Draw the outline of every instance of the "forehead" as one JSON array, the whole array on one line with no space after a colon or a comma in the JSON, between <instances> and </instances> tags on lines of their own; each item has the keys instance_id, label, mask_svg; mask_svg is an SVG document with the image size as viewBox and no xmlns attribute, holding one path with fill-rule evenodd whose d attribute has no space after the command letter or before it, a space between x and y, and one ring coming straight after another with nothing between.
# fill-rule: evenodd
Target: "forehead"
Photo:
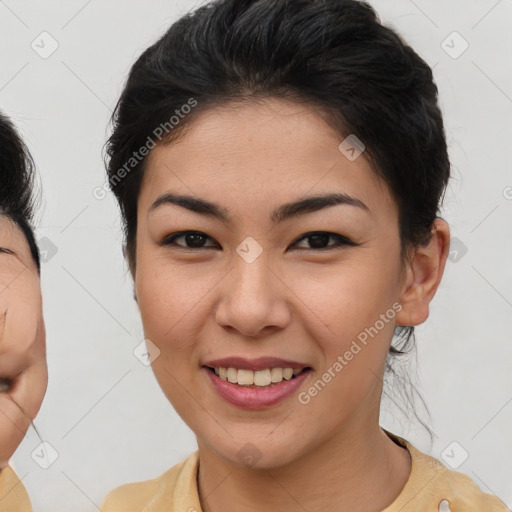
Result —
<instances>
[{"instance_id":1,"label":"forehead","mask_svg":"<svg viewBox=\"0 0 512 512\"><path fill-rule=\"evenodd\" d=\"M353 160L338 148L344 138L326 122L322 116L310 106L278 99L269 99L258 103L233 103L201 112L186 128L183 136L166 145L157 145L148 156L139 202L139 206L147 211L156 197L169 189L212 199L219 203L244 202L251 201L281 203L307 194L335 192L356 196L373 210L381 207L394 209L394 205L386 185L374 172L363 153Z\"/></svg>"}]
</instances>

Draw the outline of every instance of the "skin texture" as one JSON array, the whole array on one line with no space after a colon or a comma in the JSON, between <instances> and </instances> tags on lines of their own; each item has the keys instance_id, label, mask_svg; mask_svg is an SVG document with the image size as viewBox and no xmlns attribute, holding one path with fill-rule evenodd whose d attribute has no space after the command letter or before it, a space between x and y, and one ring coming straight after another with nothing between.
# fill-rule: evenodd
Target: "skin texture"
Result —
<instances>
[{"instance_id":1,"label":"skin texture","mask_svg":"<svg viewBox=\"0 0 512 512\"><path fill-rule=\"evenodd\" d=\"M408 452L391 441L378 426L383 370L395 325L417 325L427 320L430 303L442 277L449 247L449 228L445 221L436 220L431 243L418 249L405 266L401 266L397 207L385 183L376 176L363 156L351 162L337 149L342 139L319 115L304 105L271 98L259 104L230 105L204 111L177 141L157 147L151 152L138 201L135 290L146 336L161 351L151 366L166 397L196 435L200 452L199 491L205 512L322 510L379 511L392 503L406 483L412 469ZM250 358L273 356L298 361L315 370L298 391L304 391L343 355L361 332L399 301L403 308L311 402L303 406L294 395L266 410L248 411L232 406L219 397L201 367L206 360L234 355ZM272 225L269 215L277 206L311 195L335 192L348 194L366 203L371 213L350 205L338 205ZM150 211L153 202L166 191L196 196L223 205L233 217L232 226L168 203ZM360 245L313 251L310 238L302 237L313 230L343 235ZM173 247L159 245L166 236L185 229L205 233L203 248L187 249L187 239L181 236ZM260 257L248 264L235 250L250 235L263 248ZM255 445L262 457L251 467L243 466L237 454L248 443ZM334 245L337 239L330 239L323 246Z\"/></svg>"},{"instance_id":2,"label":"skin texture","mask_svg":"<svg viewBox=\"0 0 512 512\"><path fill-rule=\"evenodd\" d=\"M0 469L7 466L10 458L24 437L31 422L39 411L47 386L48 378L46 361L45 332L42 308L42 301L39 276L24 234L18 226L6 217L0 215L0 247L9 251L0 250L0 376L10 379L13 385L8 391L0 393Z\"/></svg>"}]
</instances>

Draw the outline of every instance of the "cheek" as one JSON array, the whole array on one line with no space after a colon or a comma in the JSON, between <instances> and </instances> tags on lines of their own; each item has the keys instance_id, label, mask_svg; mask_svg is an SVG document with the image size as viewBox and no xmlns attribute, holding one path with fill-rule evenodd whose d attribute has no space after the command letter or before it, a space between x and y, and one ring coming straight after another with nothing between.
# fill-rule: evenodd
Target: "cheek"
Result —
<instances>
[{"instance_id":1,"label":"cheek","mask_svg":"<svg viewBox=\"0 0 512 512\"><path fill-rule=\"evenodd\" d=\"M300 403L309 404L303 411L311 416L322 416L327 409L333 413L333 417L328 422L343 422L372 397L379 395L380 379L383 372L387 355L394 330L394 317L396 313L390 301L386 301L379 293L378 287L371 280L367 282L352 273L344 279L330 280L328 286L319 283L311 287L311 308L317 312L321 322L309 323L310 327L309 337L315 341L322 355L321 366L311 387L305 390ZM334 284L337 290L331 290Z\"/></svg>"},{"instance_id":2,"label":"cheek","mask_svg":"<svg viewBox=\"0 0 512 512\"><path fill-rule=\"evenodd\" d=\"M299 278L297 290L303 290L304 301L332 331L331 338L345 339L349 336L354 336L362 329L374 324L377 319L391 307L398 293L399 266L390 263L393 261L369 252L365 254L361 253L349 261L344 261L342 265L332 267L320 272L312 272L304 273Z\"/></svg>"},{"instance_id":3,"label":"cheek","mask_svg":"<svg viewBox=\"0 0 512 512\"><path fill-rule=\"evenodd\" d=\"M184 382L188 388L194 385L193 380L199 378L194 372L194 340L198 337L194 334L198 324L194 318L194 304L198 302L192 281L183 277L181 271L173 270L153 256L147 259L142 253L137 265L136 278L137 300L141 315L145 337L157 346L160 351L158 357L153 361L151 366L158 383L169 401L180 415L186 414L190 405L187 401L187 394L183 392Z\"/></svg>"},{"instance_id":4,"label":"cheek","mask_svg":"<svg viewBox=\"0 0 512 512\"><path fill-rule=\"evenodd\" d=\"M302 278L303 290L307 290L305 302L321 321L311 322L310 338L316 340L323 354L324 359L318 376L321 380L323 373L328 381L327 388L319 402L325 401L335 410L345 407L352 411L379 383L378 377L382 372L394 330L396 311L392 306L396 302L399 265L391 256L387 259L372 251L362 252L356 257L323 275L309 275Z\"/></svg>"},{"instance_id":5,"label":"cheek","mask_svg":"<svg viewBox=\"0 0 512 512\"><path fill-rule=\"evenodd\" d=\"M136 286L137 300L140 311L146 337L152 340L163 352L171 347L175 350L186 349L196 337L197 332L201 325L201 319L198 317L203 299L212 285L208 286L204 279L200 279L190 266L177 264L171 265L165 258L160 255L140 250L136 273Z\"/></svg>"}]
</instances>

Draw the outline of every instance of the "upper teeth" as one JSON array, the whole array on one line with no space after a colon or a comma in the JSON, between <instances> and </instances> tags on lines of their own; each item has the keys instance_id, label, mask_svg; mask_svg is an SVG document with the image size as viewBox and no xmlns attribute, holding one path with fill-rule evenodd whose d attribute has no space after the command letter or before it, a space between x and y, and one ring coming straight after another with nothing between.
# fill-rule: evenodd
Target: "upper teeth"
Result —
<instances>
[{"instance_id":1,"label":"upper teeth","mask_svg":"<svg viewBox=\"0 0 512 512\"><path fill-rule=\"evenodd\" d=\"M241 385L246 385L267 386L273 383L280 383L283 379L290 380L294 374L295 375L299 374L303 369L281 368L276 368L253 371L252 370L231 368L215 367L214 369L216 374L224 380Z\"/></svg>"}]
</instances>

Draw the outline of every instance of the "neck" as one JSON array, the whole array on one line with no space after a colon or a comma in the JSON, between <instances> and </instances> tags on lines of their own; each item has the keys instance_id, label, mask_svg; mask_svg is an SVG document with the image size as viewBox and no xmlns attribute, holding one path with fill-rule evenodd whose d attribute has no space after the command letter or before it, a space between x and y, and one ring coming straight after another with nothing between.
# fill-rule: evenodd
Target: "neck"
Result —
<instances>
[{"instance_id":1,"label":"neck","mask_svg":"<svg viewBox=\"0 0 512 512\"><path fill-rule=\"evenodd\" d=\"M198 488L203 512L265 512L271 509L277 509L281 512L332 510L339 512L378 512L392 504L405 486L411 471L411 459L408 451L391 440L379 426L378 422L365 430L357 429L344 429L310 452L288 464L273 469L259 469L242 467L222 458L198 440L199 456Z\"/></svg>"}]
</instances>

